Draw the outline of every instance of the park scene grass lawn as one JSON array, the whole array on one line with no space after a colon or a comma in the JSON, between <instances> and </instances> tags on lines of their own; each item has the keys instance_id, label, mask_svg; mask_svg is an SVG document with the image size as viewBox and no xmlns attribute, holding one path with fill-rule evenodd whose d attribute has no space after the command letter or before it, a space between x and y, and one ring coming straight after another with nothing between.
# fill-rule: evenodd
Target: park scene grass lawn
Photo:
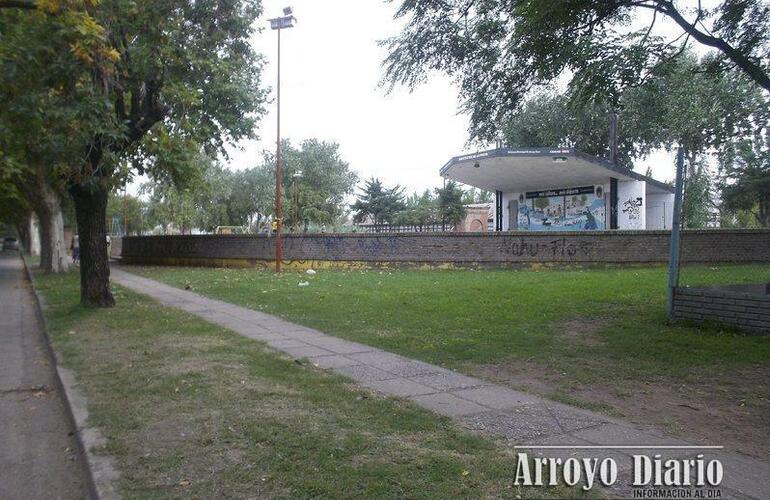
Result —
<instances>
[{"instance_id":1,"label":"park scene grass lawn","mask_svg":"<svg viewBox=\"0 0 770 500\"><path fill-rule=\"evenodd\" d=\"M92 422L108 437L105 452L115 457L121 474L119 486L124 498L260 498L269 497L386 498L529 497L512 483L516 464L512 449L499 442L467 433L450 421L403 400L379 397L309 364L293 362L270 351L261 344L116 286L117 307L106 310L79 306L78 275L72 272L59 275L37 274L36 286L45 298L52 342L61 355L63 365L73 369L88 401ZM553 488L537 490L537 495L567 496L580 495L578 491Z\"/></svg>"},{"instance_id":2,"label":"park scene grass lawn","mask_svg":"<svg viewBox=\"0 0 770 500\"><path fill-rule=\"evenodd\" d=\"M324 270L312 275L295 271L277 275L266 269L241 269L127 267L131 271L208 296L270 313L334 335L458 370L559 401L596 410L701 442L718 442L754 456L765 456L770 450L770 390L764 382L770 374L770 338L748 335L714 325L672 324L665 318L665 268L505 270ZM748 265L707 266L689 266L683 273L684 284L693 285L770 282L770 266Z\"/></svg>"}]
</instances>

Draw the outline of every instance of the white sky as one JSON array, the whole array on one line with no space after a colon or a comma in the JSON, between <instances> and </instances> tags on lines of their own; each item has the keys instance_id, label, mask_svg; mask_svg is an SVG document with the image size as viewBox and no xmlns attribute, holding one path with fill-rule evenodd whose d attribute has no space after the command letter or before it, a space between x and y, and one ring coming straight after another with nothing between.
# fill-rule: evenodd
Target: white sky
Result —
<instances>
[{"instance_id":1,"label":"white sky","mask_svg":"<svg viewBox=\"0 0 770 500\"><path fill-rule=\"evenodd\" d=\"M255 166L261 161L263 149L275 149L276 121L274 94L276 71L276 32L269 29L267 19L281 15L283 6L291 5L298 20L297 27L282 32L282 136L296 144L310 137L339 143L341 155L363 180L375 175L390 185L398 183L413 192L440 186L439 168L451 157L466 152L468 119L458 113L457 91L446 76L436 74L412 93L400 87L388 95L378 84L382 75L381 63L386 53L376 42L398 33L400 26L392 17L400 1L389 3L382 0L263 0L264 15L257 23L266 28L253 38L254 47L267 58L262 84L272 88L266 114L259 124L258 140L240 143L241 149L233 150L227 167L236 170ZM649 164L658 180L668 180L674 177L673 153L659 152L636 165L636 170L644 172ZM662 29L669 33L675 31L665 25Z\"/></svg>"},{"instance_id":2,"label":"white sky","mask_svg":"<svg viewBox=\"0 0 770 500\"><path fill-rule=\"evenodd\" d=\"M363 179L375 176L390 184L402 184L412 191L440 185L439 169L450 157L462 152L466 139L467 119L457 115L457 93L446 77L438 76L412 93L401 88L388 95L378 84L382 75L381 62L386 52L377 45L378 40L397 34L399 26L392 18L397 4L387 4L380 0L293 0L291 4L298 21L296 28L282 31L282 65L281 76L282 136L296 143L311 137L339 143L341 155ZM274 92L276 75L276 32L266 29L254 39L254 45L267 59L263 81L273 89L267 113L259 126L259 140L243 143L245 150L233 152L229 167L235 169L255 166L261 159L261 150L275 148L276 133ZM288 0L264 0L265 20L280 15Z\"/></svg>"}]
</instances>

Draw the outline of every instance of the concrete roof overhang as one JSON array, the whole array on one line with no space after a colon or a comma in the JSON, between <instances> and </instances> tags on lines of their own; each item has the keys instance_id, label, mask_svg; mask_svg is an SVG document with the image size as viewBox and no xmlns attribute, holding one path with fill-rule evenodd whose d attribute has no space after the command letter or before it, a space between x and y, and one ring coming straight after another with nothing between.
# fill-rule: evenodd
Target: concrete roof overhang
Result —
<instances>
[{"instance_id":1,"label":"concrete roof overhang","mask_svg":"<svg viewBox=\"0 0 770 500\"><path fill-rule=\"evenodd\" d=\"M606 183L611 176L622 181L631 180L639 180L647 182L649 193L674 193L673 187L644 175L613 164L606 160L568 148L533 148L523 149L502 148L454 157L441 168L440 175L467 185L490 191L516 192L563 188Z\"/></svg>"}]
</instances>

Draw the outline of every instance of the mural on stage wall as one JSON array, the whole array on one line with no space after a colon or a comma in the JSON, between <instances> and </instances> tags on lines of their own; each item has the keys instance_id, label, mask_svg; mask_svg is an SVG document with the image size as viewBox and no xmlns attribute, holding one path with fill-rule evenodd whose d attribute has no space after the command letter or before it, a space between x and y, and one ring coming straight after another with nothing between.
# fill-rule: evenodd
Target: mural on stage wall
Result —
<instances>
[{"instance_id":1,"label":"mural on stage wall","mask_svg":"<svg viewBox=\"0 0 770 500\"><path fill-rule=\"evenodd\" d=\"M529 192L520 196L518 228L523 230L548 231L598 230L605 229L605 202L601 186L595 190L593 186L580 187L555 190Z\"/></svg>"}]
</instances>

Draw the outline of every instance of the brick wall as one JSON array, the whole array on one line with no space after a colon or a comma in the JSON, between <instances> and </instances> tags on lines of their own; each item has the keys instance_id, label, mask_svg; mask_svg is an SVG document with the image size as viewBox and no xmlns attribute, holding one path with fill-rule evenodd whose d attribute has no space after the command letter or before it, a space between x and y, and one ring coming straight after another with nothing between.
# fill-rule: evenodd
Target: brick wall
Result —
<instances>
[{"instance_id":1,"label":"brick wall","mask_svg":"<svg viewBox=\"0 0 770 500\"><path fill-rule=\"evenodd\" d=\"M766 290L758 290L750 292L717 288L677 288L674 293L673 310L673 318L702 321L713 321L736 326L742 329L760 332L770 332L770 295L762 292Z\"/></svg>"},{"instance_id":2,"label":"brick wall","mask_svg":"<svg viewBox=\"0 0 770 500\"><path fill-rule=\"evenodd\" d=\"M283 236L285 260L298 262L311 261L420 264L445 264L495 266L509 266L558 263L577 264L647 264L668 262L670 231L597 231L593 232L517 232L487 233L333 234L289 235ZM178 236L148 236L123 238L122 257L126 263L146 264L224 265L257 265L273 259L274 238L263 235L182 235ZM682 233L682 261L690 263L770 262L770 230L693 230Z\"/></svg>"}]
</instances>

